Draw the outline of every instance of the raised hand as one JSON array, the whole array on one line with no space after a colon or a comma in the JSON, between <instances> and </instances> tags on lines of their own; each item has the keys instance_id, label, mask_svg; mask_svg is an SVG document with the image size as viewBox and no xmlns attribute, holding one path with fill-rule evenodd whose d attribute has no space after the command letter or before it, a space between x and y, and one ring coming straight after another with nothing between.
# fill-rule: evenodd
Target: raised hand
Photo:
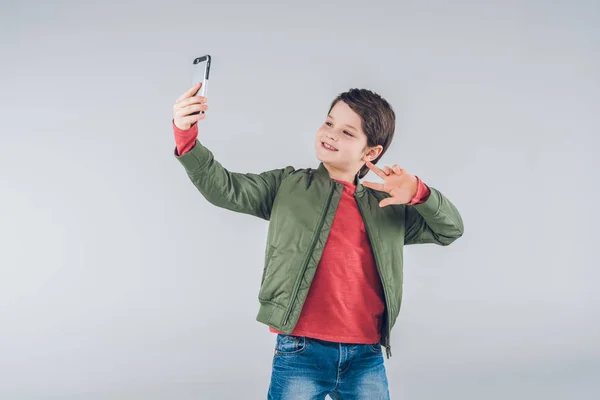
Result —
<instances>
[{"instance_id":1,"label":"raised hand","mask_svg":"<svg viewBox=\"0 0 600 400\"><path fill-rule=\"evenodd\" d=\"M363 185L372 189L388 193L391 197L382 200L379 204L380 208L390 205L408 204L417 192L418 184L417 178L397 165L390 167L384 166L382 170L367 160L366 164L369 169L384 180L384 183L376 183L366 181L362 182Z\"/></svg>"},{"instance_id":2,"label":"raised hand","mask_svg":"<svg viewBox=\"0 0 600 400\"><path fill-rule=\"evenodd\" d=\"M177 99L173 107L174 115L174 123L180 130L187 130L195 123L199 120L203 120L206 116L207 113L191 114L199 111L208 110L207 98L203 96L194 96L202 86L202 82L199 82L184 93Z\"/></svg>"}]
</instances>

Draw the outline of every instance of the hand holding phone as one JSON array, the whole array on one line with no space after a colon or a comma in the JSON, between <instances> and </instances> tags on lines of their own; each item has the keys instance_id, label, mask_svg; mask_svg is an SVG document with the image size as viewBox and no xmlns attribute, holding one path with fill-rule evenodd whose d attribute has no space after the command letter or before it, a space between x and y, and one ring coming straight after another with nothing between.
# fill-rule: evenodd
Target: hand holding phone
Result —
<instances>
[{"instance_id":1,"label":"hand holding phone","mask_svg":"<svg viewBox=\"0 0 600 400\"><path fill-rule=\"evenodd\" d=\"M187 130L198 121L204 119L206 115L205 112L208 108L206 94L206 87L208 80L210 68L210 54L194 59L192 74L192 87L190 88L177 99L173 107L174 113L174 123L180 130Z\"/></svg>"},{"instance_id":2,"label":"hand holding phone","mask_svg":"<svg viewBox=\"0 0 600 400\"><path fill-rule=\"evenodd\" d=\"M194 94L198 92L202 85L202 82L199 82L184 93L177 99L173 107L174 113L174 123L180 130L187 130L196 122L205 118L206 114L198 112L208 110L207 99L203 96L195 96Z\"/></svg>"}]
</instances>

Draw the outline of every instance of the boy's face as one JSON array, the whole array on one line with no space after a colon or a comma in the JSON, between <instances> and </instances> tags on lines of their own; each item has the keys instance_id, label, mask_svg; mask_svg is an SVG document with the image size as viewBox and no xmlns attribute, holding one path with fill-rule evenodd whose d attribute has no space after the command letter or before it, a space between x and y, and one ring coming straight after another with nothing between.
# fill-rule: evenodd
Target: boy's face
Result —
<instances>
[{"instance_id":1,"label":"boy's face","mask_svg":"<svg viewBox=\"0 0 600 400\"><path fill-rule=\"evenodd\" d=\"M315 145L317 158L325 165L330 172L335 171L336 178L352 182L356 173L361 169L366 160L373 161L380 153L383 146L377 146L372 149L367 148L367 138L362 129L362 121L360 116L355 112L343 101L338 101L332 109L322 125L317 132L316 136Z\"/></svg>"}]
</instances>

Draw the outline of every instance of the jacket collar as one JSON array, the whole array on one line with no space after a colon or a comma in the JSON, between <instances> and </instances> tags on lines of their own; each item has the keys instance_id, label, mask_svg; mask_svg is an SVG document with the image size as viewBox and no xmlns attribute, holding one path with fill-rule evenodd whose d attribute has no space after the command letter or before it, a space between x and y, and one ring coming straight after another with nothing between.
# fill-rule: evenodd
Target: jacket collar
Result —
<instances>
[{"instance_id":1,"label":"jacket collar","mask_svg":"<svg viewBox=\"0 0 600 400\"><path fill-rule=\"evenodd\" d=\"M322 162L321 161L316 171L318 176L324 178L332 180L330 176L328 171ZM355 174L354 182L353 182L356 186L356 193L357 195L361 195L365 192L365 187L360 183L359 176L358 178L359 173L357 172L356 176Z\"/></svg>"}]
</instances>

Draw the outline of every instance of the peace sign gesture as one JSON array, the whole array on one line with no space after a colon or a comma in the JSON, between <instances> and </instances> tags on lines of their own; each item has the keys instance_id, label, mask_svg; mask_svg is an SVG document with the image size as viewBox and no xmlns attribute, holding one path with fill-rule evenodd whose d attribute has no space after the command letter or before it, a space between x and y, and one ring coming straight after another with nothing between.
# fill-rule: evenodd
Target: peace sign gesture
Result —
<instances>
[{"instance_id":1,"label":"peace sign gesture","mask_svg":"<svg viewBox=\"0 0 600 400\"><path fill-rule=\"evenodd\" d=\"M383 170L377 167L368 160L365 165L377 175L384 180L384 183L377 183L365 181L361 183L367 187L376 190L388 193L391 197L382 200L379 204L380 208L390 205L396 205L409 203L416 194L418 186L418 180L415 176L402 169L397 164L390 168L384 165Z\"/></svg>"}]
</instances>

